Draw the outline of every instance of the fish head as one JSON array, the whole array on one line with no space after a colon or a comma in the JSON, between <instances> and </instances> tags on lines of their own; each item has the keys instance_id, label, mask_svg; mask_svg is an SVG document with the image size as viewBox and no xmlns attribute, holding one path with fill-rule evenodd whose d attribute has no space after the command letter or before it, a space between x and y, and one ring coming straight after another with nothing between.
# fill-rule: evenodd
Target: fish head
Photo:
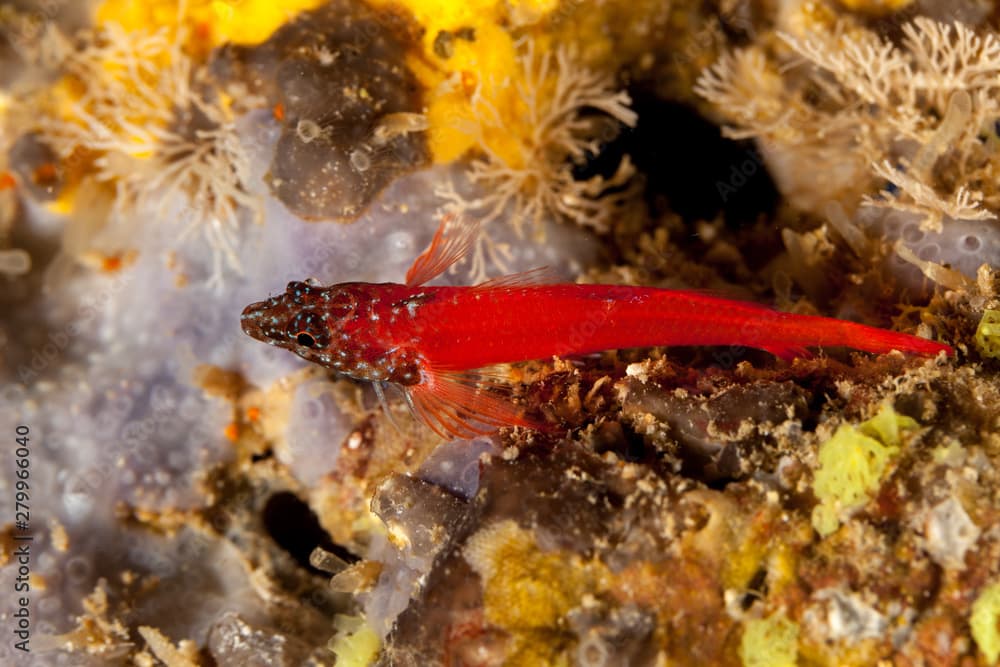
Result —
<instances>
[{"instance_id":1,"label":"fish head","mask_svg":"<svg viewBox=\"0 0 1000 667\"><path fill-rule=\"evenodd\" d=\"M348 347L347 324L353 321L358 302L358 295L350 283L325 287L305 282L293 281L288 284L285 293L246 306L241 316L241 326L244 333L258 340L293 352L304 359L339 371Z\"/></svg>"}]
</instances>

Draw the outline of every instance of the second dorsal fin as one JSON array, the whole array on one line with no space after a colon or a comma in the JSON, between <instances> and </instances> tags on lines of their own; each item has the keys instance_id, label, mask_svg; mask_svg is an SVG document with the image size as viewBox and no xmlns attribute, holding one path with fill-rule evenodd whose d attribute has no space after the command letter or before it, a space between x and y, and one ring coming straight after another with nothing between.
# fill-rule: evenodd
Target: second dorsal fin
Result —
<instances>
[{"instance_id":1,"label":"second dorsal fin","mask_svg":"<svg viewBox=\"0 0 1000 667\"><path fill-rule=\"evenodd\" d=\"M567 283L557 272L549 267L539 267L518 273L493 278L476 285L474 289L507 289L554 284Z\"/></svg>"}]
</instances>

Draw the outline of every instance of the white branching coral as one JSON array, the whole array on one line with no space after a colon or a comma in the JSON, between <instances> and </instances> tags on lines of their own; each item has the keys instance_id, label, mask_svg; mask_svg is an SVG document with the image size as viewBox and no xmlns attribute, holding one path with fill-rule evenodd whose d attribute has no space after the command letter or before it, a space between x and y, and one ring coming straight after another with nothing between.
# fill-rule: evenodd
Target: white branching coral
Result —
<instances>
[{"instance_id":1,"label":"white branching coral","mask_svg":"<svg viewBox=\"0 0 1000 667\"><path fill-rule=\"evenodd\" d=\"M625 91L615 90L613 76L585 68L567 47L539 52L529 40L519 46L518 73L502 86L496 82L480 82L472 96L473 118L459 122L460 129L474 138L479 154L472 161L467 175L482 195L473 198L463 197L450 182L438 190L450 212L477 218L484 227L502 216L509 216L519 233L523 233L526 221L539 233L543 219L550 217L601 230L608 230L615 214L630 195L630 186L635 170L627 156L608 179L598 175L580 181L574 177L574 168L599 152L617 122L633 128L638 116L629 107L631 100ZM484 277L487 258L501 267L505 265L499 249L482 236L473 256L473 274ZM503 100L517 99L515 118L510 108L498 102L497 90L505 88Z\"/></svg>"},{"instance_id":2,"label":"white branching coral","mask_svg":"<svg viewBox=\"0 0 1000 667\"><path fill-rule=\"evenodd\" d=\"M241 215L260 216L260 203L248 190L250 164L227 109L209 92L209 87L201 81L203 73L180 48L181 39L162 30L153 33L131 32L111 23L83 38L83 47L69 54L61 67L67 76L61 100L39 126L44 138L64 159L81 155L93 155L97 179L112 184L117 191L107 234L127 239L139 220L174 221L176 212L167 207L184 200L179 239L196 232L202 234L212 251L211 281L220 282L226 268L240 270L235 251Z\"/></svg>"},{"instance_id":3,"label":"white branching coral","mask_svg":"<svg viewBox=\"0 0 1000 667\"><path fill-rule=\"evenodd\" d=\"M895 167L886 160L873 165L874 173L892 183L898 190L881 189L878 197L864 196L861 201L867 206L891 208L908 211L923 215L939 229L943 215L955 219L980 220L995 219L995 214L981 208L982 193L960 185L950 196L943 197L928 184L916 170L908 170Z\"/></svg>"},{"instance_id":4,"label":"white branching coral","mask_svg":"<svg viewBox=\"0 0 1000 667\"><path fill-rule=\"evenodd\" d=\"M814 159L813 174L822 169L825 176L810 182L820 193L794 200L804 208L819 212L827 200L841 200L852 209L856 203L902 209L921 214L928 230L939 229L943 218L991 219L1000 208L1000 152L993 124L1000 114L1000 39L993 33L979 35L963 23L944 24L921 16L903 27L899 46L864 28L841 22L831 30L815 29L802 38L781 33L780 37L806 67L781 67L757 47L727 55L701 75L696 90L730 122L729 136L758 138L771 153L795 153L800 157L784 176L793 184L808 160ZM840 170L827 177L832 164Z\"/></svg>"}]
</instances>

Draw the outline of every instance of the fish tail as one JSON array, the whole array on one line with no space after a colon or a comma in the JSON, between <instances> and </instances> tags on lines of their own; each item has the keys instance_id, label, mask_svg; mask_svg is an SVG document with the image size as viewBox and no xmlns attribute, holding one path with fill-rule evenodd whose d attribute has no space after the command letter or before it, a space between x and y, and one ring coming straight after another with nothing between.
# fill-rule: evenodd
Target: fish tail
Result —
<instances>
[{"instance_id":1,"label":"fish tail","mask_svg":"<svg viewBox=\"0 0 1000 667\"><path fill-rule=\"evenodd\" d=\"M873 353L887 353L893 350L929 356L934 356L943 351L951 355L955 351L949 345L910 334L877 328L847 321L839 321L835 324L828 321L822 325L822 338L827 340L816 341L815 345L845 346Z\"/></svg>"}]
</instances>

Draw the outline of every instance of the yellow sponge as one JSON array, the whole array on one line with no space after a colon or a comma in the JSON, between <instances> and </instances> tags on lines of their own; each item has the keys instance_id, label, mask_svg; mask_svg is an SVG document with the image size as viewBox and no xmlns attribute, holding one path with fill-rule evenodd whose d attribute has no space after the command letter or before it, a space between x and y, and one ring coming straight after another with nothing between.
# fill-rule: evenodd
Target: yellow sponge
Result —
<instances>
[{"instance_id":1,"label":"yellow sponge","mask_svg":"<svg viewBox=\"0 0 1000 667\"><path fill-rule=\"evenodd\" d=\"M372 664L378 655L381 643L379 637L361 616L337 615L334 620L336 635L330 642L329 648L335 654L337 667L366 667Z\"/></svg>"},{"instance_id":2,"label":"yellow sponge","mask_svg":"<svg viewBox=\"0 0 1000 667\"><path fill-rule=\"evenodd\" d=\"M750 620L745 626L739 652L744 667L794 667L797 663L799 629L797 624L785 617L784 612L777 612L766 618Z\"/></svg>"},{"instance_id":3,"label":"yellow sponge","mask_svg":"<svg viewBox=\"0 0 1000 667\"><path fill-rule=\"evenodd\" d=\"M913 0L839 0L842 5L851 10L874 15L882 15L899 11L913 3Z\"/></svg>"},{"instance_id":4,"label":"yellow sponge","mask_svg":"<svg viewBox=\"0 0 1000 667\"><path fill-rule=\"evenodd\" d=\"M875 417L857 426L841 425L832 438L821 445L819 452L819 467L815 474L814 492L820 502L812 513L812 523L817 532L825 536L835 531L839 525L842 514L863 505L871 493L878 489L891 457L897 453L901 440L901 430L917 428L919 424L911 418L899 415L890 405L884 405Z\"/></svg>"},{"instance_id":5,"label":"yellow sponge","mask_svg":"<svg viewBox=\"0 0 1000 667\"><path fill-rule=\"evenodd\" d=\"M971 633L980 651L986 658L988 664L995 665L1000 657L1000 582L993 584L985 589L974 602L970 619Z\"/></svg>"},{"instance_id":6,"label":"yellow sponge","mask_svg":"<svg viewBox=\"0 0 1000 667\"><path fill-rule=\"evenodd\" d=\"M202 40L209 49L227 42L252 45L263 42L278 28L300 12L318 7L324 0L287 0L277 3L272 0L215 0L188 3L184 16L178 16L177 0L106 0L97 8L96 23L102 25L107 22L115 22L132 31L154 31L162 27L173 28L185 23L192 31L192 39Z\"/></svg>"},{"instance_id":7,"label":"yellow sponge","mask_svg":"<svg viewBox=\"0 0 1000 667\"><path fill-rule=\"evenodd\" d=\"M1000 358L1000 310L988 309L984 312L976 331L975 338L976 344L981 354L988 357L995 358Z\"/></svg>"}]
</instances>

